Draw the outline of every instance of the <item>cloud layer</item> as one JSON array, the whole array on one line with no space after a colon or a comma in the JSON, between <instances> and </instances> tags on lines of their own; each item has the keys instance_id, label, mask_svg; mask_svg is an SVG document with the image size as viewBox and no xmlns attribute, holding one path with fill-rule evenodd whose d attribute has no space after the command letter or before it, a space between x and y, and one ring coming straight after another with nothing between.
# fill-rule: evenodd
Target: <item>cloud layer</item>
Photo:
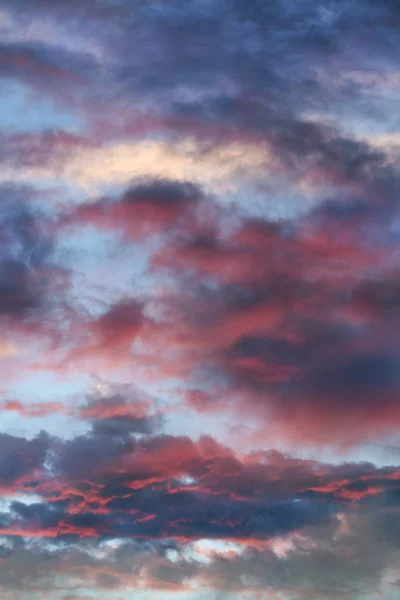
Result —
<instances>
[{"instance_id":1,"label":"cloud layer","mask_svg":"<svg viewBox=\"0 0 400 600\"><path fill-rule=\"evenodd\" d=\"M322 600L395 599L399 585L399 503L400 345L397 334L400 314L398 108L400 81L398 65L400 10L395 0L302 0L150 1L100 0L63 2L44 0L0 0L0 291L0 597L55 600L187 597L191 600Z\"/></svg>"}]
</instances>

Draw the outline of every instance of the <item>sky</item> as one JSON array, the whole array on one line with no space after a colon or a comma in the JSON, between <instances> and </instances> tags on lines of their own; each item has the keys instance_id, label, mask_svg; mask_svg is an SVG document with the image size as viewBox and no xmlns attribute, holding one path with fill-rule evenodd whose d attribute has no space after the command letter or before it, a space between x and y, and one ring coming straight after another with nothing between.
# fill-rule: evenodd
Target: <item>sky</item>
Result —
<instances>
[{"instance_id":1,"label":"sky","mask_svg":"<svg viewBox=\"0 0 400 600\"><path fill-rule=\"evenodd\" d=\"M397 600L400 594L400 93L400 3L395 0L0 0L0 600Z\"/></svg>"}]
</instances>

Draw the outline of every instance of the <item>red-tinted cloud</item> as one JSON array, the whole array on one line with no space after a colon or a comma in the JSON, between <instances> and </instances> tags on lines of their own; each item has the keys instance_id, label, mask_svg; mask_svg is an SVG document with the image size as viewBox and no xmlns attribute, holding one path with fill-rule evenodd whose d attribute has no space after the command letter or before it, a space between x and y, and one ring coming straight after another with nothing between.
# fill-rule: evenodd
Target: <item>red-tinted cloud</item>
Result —
<instances>
[{"instance_id":1,"label":"red-tinted cloud","mask_svg":"<svg viewBox=\"0 0 400 600\"><path fill-rule=\"evenodd\" d=\"M43 446L44 437L29 442L31 451L36 447L40 452L34 465L31 459L12 460L4 480L10 492L34 492L44 498L41 502L27 505L19 501L12 501L10 516L3 525L1 532L28 537L99 536L153 538L161 537L195 539L211 537L236 540L255 538L267 539L317 523L328 522L331 513L346 509L350 504L358 507L376 498L384 505L391 502L389 493L397 493L400 477L398 469L391 467L379 469L368 463L351 463L334 466L287 456L272 450L240 456L206 435L196 443L185 437L153 436L137 441L120 432L107 433L94 427L91 433L65 442ZM2 447L22 448L21 439L3 437L0 441ZM41 468L46 459L45 449L50 450L51 475ZM81 457L79 465L75 463L77 455ZM8 450L8 461L13 457Z\"/></svg>"},{"instance_id":2,"label":"red-tinted cloud","mask_svg":"<svg viewBox=\"0 0 400 600\"><path fill-rule=\"evenodd\" d=\"M300 226L250 223L241 227L231 236L196 239L183 246L172 246L154 258L154 269L164 265L182 281L178 296L166 299L175 318L159 329L158 336L181 356L190 372L205 369L226 379L226 386L215 385L214 401L208 384L207 391L197 389L194 396L188 395L190 404L202 410L224 409L228 404L267 422L266 436L271 426L278 437L303 443L356 444L374 434L379 436L396 431L400 416L397 399L400 383L397 376L400 353L400 347L389 333L396 319L396 286L393 271L386 271L392 249L383 246L371 247L356 237L335 236L311 217ZM211 275L215 284L212 288L206 282ZM189 280L192 286L190 293L186 291ZM383 277L377 274L383 269L387 272ZM186 266L185 276L180 275Z\"/></svg>"},{"instance_id":3,"label":"red-tinted cloud","mask_svg":"<svg viewBox=\"0 0 400 600\"><path fill-rule=\"evenodd\" d=\"M84 336L79 345L72 353L71 359L75 361L83 359L94 360L109 360L110 364L118 364L122 361L129 359L129 353L131 345L139 334L145 321L143 313L143 304L135 300L123 300L112 307L96 320L83 325Z\"/></svg>"},{"instance_id":4,"label":"red-tinted cloud","mask_svg":"<svg viewBox=\"0 0 400 600\"><path fill-rule=\"evenodd\" d=\"M66 407L62 403L56 402L41 403L25 404L18 400L7 400L0 405L0 409L4 411L9 411L18 413L21 416L31 418L39 418L58 413L66 413Z\"/></svg>"},{"instance_id":5,"label":"red-tinted cloud","mask_svg":"<svg viewBox=\"0 0 400 600\"><path fill-rule=\"evenodd\" d=\"M143 239L152 234L165 232L175 227L178 223L185 227L193 228L195 221L195 211L203 197L199 189L191 183L158 180L151 182L138 184L127 191L117 200L113 201L106 199L82 205L66 219L66 223L87 224L106 230L114 230L119 231L129 240L138 240Z\"/></svg>"}]
</instances>

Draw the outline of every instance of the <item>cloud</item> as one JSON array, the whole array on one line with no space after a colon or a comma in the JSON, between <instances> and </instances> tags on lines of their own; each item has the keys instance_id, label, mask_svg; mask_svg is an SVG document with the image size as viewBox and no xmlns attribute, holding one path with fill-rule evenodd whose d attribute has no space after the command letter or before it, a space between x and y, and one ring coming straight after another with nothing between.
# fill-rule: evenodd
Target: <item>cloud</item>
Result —
<instances>
[{"instance_id":1,"label":"cloud","mask_svg":"<svg viewBox=\"0 0 400 600\"><path fill-rule=\"evenodd\" d=\"M392 310L380 312L379 317L367 312L366 294L372 298L384 272L386 295L395 305L395 274L390 259L397 237L383 235L396 209L393 187L396 183L396 174L367 153L360 160L373 165L370 184L375 190L360 207L359 200L343 202L340 197L323 203L307 216L278 223L259 219L235 221L235 211L228 207L222 208L192 185L166 181L146 183L130 189L119 198L81 206L67 217L67 222L92 224L97 227L120 232L130 243L151 233L164 233L159 250L151 257L151 273L155 278L166 275L172 278L169 290L142 302L132 298L118 303L85 326L87 341L81 340L70 358L90 357L92 363L112 366L131 363L147 371L150 377L186 377L189 389L199 373L207 372L207 389L194 388L207 396L207 410L230 407L274 425L276 434L292 442L327 443L344 447L362 442L374 432L378 437L395 431L398 415L397 398L399 383L396 373L400 348L387 335L397 314ZM337 232L336 226L345 221L348 226ZM296 415L295 426L291 425L290 415ZM314 435L308 434L311 423ZM356 173L345 177L362 177Z\"/></svg>"},{"instance_id":2,"label":"cloud","mask_svg":"<svg viewBox=\"0 0 400 600\"><path fill-rule=\"evenodd\" d=\"M358 204L342 205L340 199L323 205L301 220L272 223L265 221L245 221L228 233L223 231L224 212L213 228L183 236L171 236L152 259L152 272L172 274L175 284L172 293L159 298L160 315L167 315L155 327L144 330L143 334L156 353L164 344L170 348L171 363L163 371L164 357L157 354L161 374L186 365L186 374L196 379L196 374L207 372L207 386L195 388L207 398L206 407L211 410L220 402L221 408L239 406L249 416L255 415L277 425L280 437L293 437L298 441L347 445L367 438L374 432L378 436L395 431L398 418L397 396L399 389L397 375L399 348L389 333L396 319L396 274L391 257L396 244L395 237L383 236L396 206L389 178L384 185L384 204L380 208L367 200L366 211L350 213ZM338 225L345 222L348 228L337 230ZM310 437L309 428L312 423L314 434Z\"/></svg>"},{"instance_id":3,"label":"cloud","mask_svg":"<svg viewBox=\"0 0 400 600\"><path fill-rule=\"evenodd\" d=\"M102 362L105 367L108 363L111 368L129 359L131 346L140 333L146 319L143 312L144 306L140 300L123 300L112 306L98 318L94 318L82 324L80 318L77 323L79 330L76 337L76 347L70 352L68 360L73 362L82 361Z\"/></svg>"},{"instance_id":4,"label":"cloud","mask_svg":"<svg viewBox=\"0 0 400 600\"><path fill-rule=\"evenodd\" d=\"M42 418L48 415L65 412L65 406L61 403L57 402L43 403L36 403L27 405L18 400L6 400L1 405L1 410L15 412L23 417L36 418Z\"/></svg>"},{"instance_id":5,"label":"cloud","mask_svg":"<svg viewBox=\"0 0 400 600\"><path fill-rule=\"evenodd\" d=\"M0 214L1 245L2 251L0 263L0 316L17 323L41 314L45 311L50 309L52 292L56 295L57 287L61 288L66 285L66 273L53 262L54 240L50 226L50 222L25 201L25 189L6 185L1 188L2 203Z\"/></svg>"},{"instance_id":6,"label":"cloud","mask_svg":"<svg viewBox=\"0 0 400 600\"><path fill-rule=\"evenodd\" d=\"M0 439L0 444L2 449L0 467L0 478L1 486L4 488L20 485L30 477L35 477L43 465L49 445L49 437L43 433L31 441L23 438L5 434L1 434Z\"/></svg>"},{"instance_id":7,"label":"cloud","mask_svg":"<svg viewBox=\"0 0 400 600\"><path fill-rule=\"evenodd\" d=\"M169 231L179 224L183 226L190 226L195 222L196 210L204 200L202 192L194 185L190 183L171 180L155 180L139 183L129 189L116 201L106 199L80 205L71 215L66 217L66 222L77 225L88 224L106 230L121 231L127 240L136 240L144 239L151 234Z\"/></svg>"},{"instance_id":8,"label":"cloud","mask_svg":"<svg viewBox=\"0 0 400 600\"><path fill-rule=\"evenodd\" d=\"M98 194L107 186L116 184L125 185L136 179L146 179L177 180L183 183L189 181L215 191L234 191L253 177L259 177L261 172L268 166L269 156L267 148L253 143L236 141L223 143L215 147L202 147L190 133L175 143L171 142L144 140L126 142L102 144L94 139L81 139L77 136L60 133L49 134L22 141L14 138L10 140L13 154L4 160L0 172L1 178L46 179L52 180L61 178L68 184L82 187L87 193Z\"/></svg>"},{"instance_id":9,"label":"cloud","mask_svg":"<svg viewBox=\"0 0 400 600\"><path fill-rule=\"evenodd\" d=\"M37 94L53 97L56 101L60 101L70 106L79 101L78 90L88 84L89 78L95 76L97 65L92 56L86 53L63 48L58 45L29 40L24 42L13 42L3 43L0 47L0 71L3 79L15 80L27 86Z\"/></svg>"},{"instance_id":10,"label":"cloud","mask_svg":"<svg viewBox=\"0 0 400 600\"><path fill-rule=\"evenodd\" d=\"M20 501L11 503L10 509L16 516L11 520L4 514L3 534L39 537L88 536L153 539L164 538L180 539L221 538L242 541L249 539L266 540L313 525L328 523L336 513L375 499L384 507L398 487L399 473L395 467L377 468L367 463L332 466L286 456L275 451L269 451L240 456L207 435L194 442L187 437L177 437L158 434L142 426L144 422L128 420L124 423L112 418L94 421L87 434L64 441L42 435L31 441L4 435L0 441L5 458L4 485L10 488L9 493L25 492L39 494L44 500L26 505ZM140 440L134 437L134 433L146 433Z\"/></svg>"},{"instance_id":11,"label":"cloud","mask_svg":"<svg viewBox=\"0 0 400 600\"><path fill-rule=\"evenodd\" d=\"M114 437L119 435L123 437L133 433L138 434L149 434L160 428L162 421L162 415L160 410L156 409L155 401L139 390L129 387L112 385L114 386L106 386L106 391L98 391L87 398L86 405L81 406L79 410L79 417L92 421L94 434Z\"/></svg>"},{"instance_id":12,"label":"cloud","mask_svg":"<svg viewBox=\"0 0 400 600\"><path fill-rule=\"evenodd\" d=\"M393 565L393 550L398 544L396 528L392 525L398 500L399 472L395 467L378 468L368 463L344 463L334 466L271 451L239 455L206 435L195 443L188 438L153 434L138 442L110 430L106 433L94 427L87 434L62 443L41 435L31 442L10 436L0 438L2 455L7 447L7 465L18 450L30 459L29 469L21 462L5 474L4 484L11 486L11 495L21 491L26 494L10 501L7 511L2 508L0 529L5 540L1 548L6 564L0 563L0 582L4 591L16 588L24 589L38 578L52 587L60 574L75 579L77 585L91 588L176 589L191 584L233 593L241 591L284 590L301 599L311 593L323 593L329 598L379 589L386 569ZM32 492L41 496L41 501L26 502ZM132 573L132 559L137 568Z\"/></svg>"},{"instance_id":13,"label":"cloud","mask_svg":"<svg viewBox=\"0 0 400 600\"><path fill-rule=\"evenodd\" d=\"M396 2L253 0L168 2L0 0L0 73L7 84L1 108L0 167L0 339L2 431L0 435L0 596L27 599L38 593L57 598L114 597L132 593L148 598L173 596L289 600L391 597L398 586L400 473L397 464L380 466L374 442L395 447L399 420L400 348L396 333L398 322L399 165L397 155L399 8ZM16 89L27 114L17 123L12 95ZM55 374L51 380L32 377L34 368ZM46 429L50 420L54 434L32 432L38 423ZM86 381L94 376L99 385L85 394ZM233 430L229 447L222 442L227 427ZM58 128L45 131L45 123L55 121ZM55 113L44 122L42 108ZM368 455L372 462L350 459Z\"/></svg>"}]
</instances>

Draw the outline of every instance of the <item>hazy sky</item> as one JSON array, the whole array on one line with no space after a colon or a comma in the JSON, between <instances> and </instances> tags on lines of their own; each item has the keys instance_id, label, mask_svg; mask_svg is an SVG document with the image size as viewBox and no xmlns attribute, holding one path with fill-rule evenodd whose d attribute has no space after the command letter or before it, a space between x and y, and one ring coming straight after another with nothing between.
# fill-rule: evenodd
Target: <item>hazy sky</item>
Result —
<instances>
[{"instance_id":1,"label":"hazy sky","mask_svg":"<svg viewBox=\"0 0 400 600\"><path fill-rule=\"evenodd\" d=\"M397 600L400 594L400 1L395 0L0 0L0 600Z\"/></svg>"}]
</instances>

